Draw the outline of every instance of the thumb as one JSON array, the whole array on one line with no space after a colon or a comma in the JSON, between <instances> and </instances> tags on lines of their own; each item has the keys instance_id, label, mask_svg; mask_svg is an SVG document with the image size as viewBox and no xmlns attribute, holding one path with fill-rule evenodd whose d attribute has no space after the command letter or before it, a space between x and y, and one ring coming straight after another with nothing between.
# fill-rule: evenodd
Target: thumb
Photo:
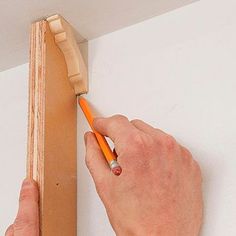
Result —
<instances>
[{"instance_id":1,"label":"thumb","mask_svg":"<svg viewBox=\"0 0 236 236\"><path fill-rule=\"evenodd\" d=\"M87 132L85 135L86 154L85 161L91 175L96 185L104 180L104 178L111 173L110 169L106 161L100 148L98 144L95 136L94 133L90 132Z\"/></svg>"},{"instance_id":2,"label":"thumb","mask_svg":"<svg viewBox=\"0 0 236 236\"><path fill-rule=\"evenodd\" d=\"M34 181L29 179L25 179L22 185L19 201L19 208L17 216L15 221L13 225L14 231L14 236L26 236L24 235L38 236L39 234L39 222L38 197L38 190L37 185Z\"/></svg>"}]
</instances>

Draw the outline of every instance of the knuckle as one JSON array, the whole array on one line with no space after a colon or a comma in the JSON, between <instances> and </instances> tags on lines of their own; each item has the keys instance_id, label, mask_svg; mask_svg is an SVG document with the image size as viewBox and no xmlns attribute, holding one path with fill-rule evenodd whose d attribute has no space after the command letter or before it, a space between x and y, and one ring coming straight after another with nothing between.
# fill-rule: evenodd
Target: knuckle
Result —
<instances>
[{"instance_id":1,"label":"knuckle","mask_svg":"<svg viewBox=\"0 0 236 236\"><path fill-rule=\"evenodd\" d=\"M107 129L115 129L117 128L117 124L122 123L124 123L124 121L128 121L128 118L122 115L118 114L115 114L117 115L112 116L109 118L108 118L106 126L107 126Z\"/></svg>"},{"instance_id":2,"label":"knuckle","mask_svg":"<svg viewBox=\"0 0 236 236\"><path fill-rule=\"evenodd\" d=\"M37 222L32 219L28 217L26 217L22 215L22 216L17 217L15 220L13 227L14 227L14 231L17 231L15 232L23 230L25 227L30 228L37 227Z\"/></svg>"},{"instance_id":3,"label":"knuckle","mask_svg":"<svg viewBox=\"0 0 236 236\"><path fill-rule=\"evenodd\" d=\"M132 145L134 147L137 149L137 148L141 148L146 147L147 143L147 141L145 139L144 135L141 134L141 133L134 131L136 132L132 132L129 137L129 141Z\"/></svg>"},{"instance_id":4,"label":"knuckle","mask_svg":"<svg viewBox=\"0 0 236 236\"><path fill-rule=\"evenodd\" d=\"M185 147L181 147L182 155L182 159L185 161L191 161L193 159L192 156L191 152L187 149Z\"/></svg>"},{"instance_id":5,"label":"knuckle","mask_svg":"<svg viewBox=\"0 0 236 236\"><path fill-rule=\"evenodd\" d=\"M124 116L120 114L115 114L117 115L113 115L111 118L111 119L116 120L127 120L127 117Z\"/></svg>"},{"instance_id":6,"label":"knuckle","mask_svg":"<svg viewBox=\"0 0 236 236\"><path fill-rule=\"evenodd\" d=\"M134 119L130 121L132 124L138 124L142 122L140 119Z\"/></svg>"},{"instance_id":7,"label":"knuckle","mask_svg":"<svg viewBox=\"0 0 236 236\"><path fill-rule=\"evenodd\" d=\"M115 115L111 117L110 118L110 124L113 125L113 124L118 122L127 121L128 119L128 118L122 115L118 114Z\"/></svg>"},{"instance_id":8,"label":"knuckle","mask_svg":"<svg viewBox=\"0 0 236 236\"><path fill-rule=\"evenodd\" d=\"M174 137L170 135L165 135L162 140L162 143L164 147L165 147L170 151L175 149L177 145L177 143Z\"/></svg>"}]
</instances>

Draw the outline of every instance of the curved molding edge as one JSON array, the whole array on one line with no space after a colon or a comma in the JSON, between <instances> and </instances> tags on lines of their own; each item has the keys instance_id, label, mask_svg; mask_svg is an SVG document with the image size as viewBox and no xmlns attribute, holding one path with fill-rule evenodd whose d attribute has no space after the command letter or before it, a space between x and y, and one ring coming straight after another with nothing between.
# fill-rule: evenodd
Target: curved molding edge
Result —
<instances>
[{"instance_id":1,"label":"curved molding edge","mask_svg":"<svg viewBox=\"0 0 236 236\"><path fill-rule=\"evenodd\" d=\"M87 68L81 53L74 36L73 29L69 23L65 19L59 15L54 15L47 18L51 32L54 34L55 40L56 43L61 50L64 55L67 66L68 73L68 77L75 91L75 94L78 95L83 94L88 92L88 75Z\"/></svg>"}]
</instances>

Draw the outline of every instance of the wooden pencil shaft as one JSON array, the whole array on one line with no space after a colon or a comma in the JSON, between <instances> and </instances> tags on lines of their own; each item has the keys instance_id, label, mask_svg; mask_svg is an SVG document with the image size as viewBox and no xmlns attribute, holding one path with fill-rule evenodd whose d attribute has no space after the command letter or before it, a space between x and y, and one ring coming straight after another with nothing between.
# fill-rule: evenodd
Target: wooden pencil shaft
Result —
<instances>
[{"instance_id":1,"label":"wooden pencil shaft","mask_svg":"<svg viewBox=\"0 0 236 236\"><path fill-rule=\"evenodd\" d=\"M90 108L87 101L83 97L79 97L78 100L80 106L88 122L96 137L100 147L105 157L109 164L110 164L111 161L116 160L116 158L105 138L105 137L95 130L94 125L93 127L93 122L94 118Z\"/></svg>"}]
</instances>

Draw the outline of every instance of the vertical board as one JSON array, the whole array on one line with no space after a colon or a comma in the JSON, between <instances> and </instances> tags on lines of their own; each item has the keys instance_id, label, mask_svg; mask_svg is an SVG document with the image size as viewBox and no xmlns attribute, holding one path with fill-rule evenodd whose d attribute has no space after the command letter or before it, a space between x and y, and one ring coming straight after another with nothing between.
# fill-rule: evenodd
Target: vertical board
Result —
<instances>
[{"instance_id":1,"label":"vertical board","mask_svg":"<svg viewBox=\"0 0 236 236\"><path fill-rule=\"evenodd\" d=\"M63 54L54 42L54 38L49 28L47 21L43 20L32 24L31 39L30 66L29 97L29 116L28 139L28 150L27 173L28 177L32 177L38 182L40 193L40 220L41 236L76 236L77 187L76 146L76 111L77 109L75 93L69 82L67 75L67 69Z\"/></svg>"}]
</instances>

